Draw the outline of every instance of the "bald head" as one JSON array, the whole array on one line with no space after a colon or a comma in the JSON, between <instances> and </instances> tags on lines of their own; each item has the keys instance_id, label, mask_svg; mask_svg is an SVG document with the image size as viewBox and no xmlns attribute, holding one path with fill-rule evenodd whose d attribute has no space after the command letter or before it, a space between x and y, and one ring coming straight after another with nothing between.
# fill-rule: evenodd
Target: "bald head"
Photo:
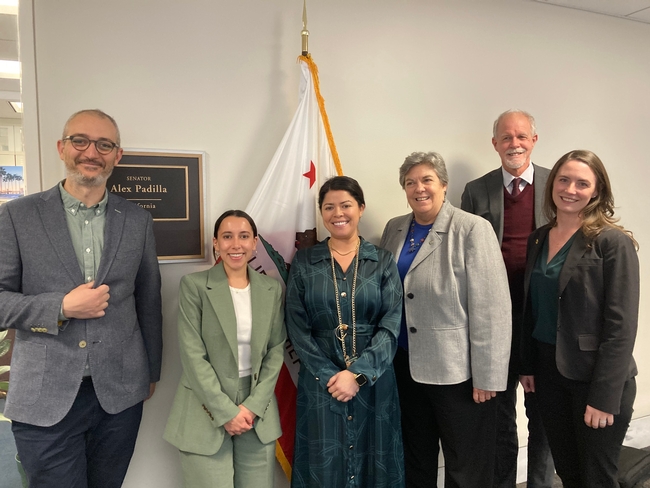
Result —
<instances>
[{"instance_id":1,"label":"bald head","mask_svg":"<svg viewBox=\"0 0 650 488\"><path fill-rule=\"evenodd\" d=\"M113 117L109 115L101 110L97 109L85 109L77 112L71 115L66 122L64 126L63 132L62 139L65 139L69 135L69 127L72 121L79 116L84 115L88 115L107 120L112 124L115 129L116 134L116 138L114 142L119 146L121 145L120 131L116 122Z\"/></svg>"}]
</instances>

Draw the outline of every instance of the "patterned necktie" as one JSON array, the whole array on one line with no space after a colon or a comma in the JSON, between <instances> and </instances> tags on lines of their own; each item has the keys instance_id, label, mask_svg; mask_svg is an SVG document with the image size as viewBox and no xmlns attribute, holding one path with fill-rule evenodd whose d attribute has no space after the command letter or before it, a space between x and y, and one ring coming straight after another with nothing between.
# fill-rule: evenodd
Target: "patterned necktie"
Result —
<instances>
[{"instance_id":1,"label":"patterned necktie","mask_svg":"<svg viewBox=\"0 0 650 488\"><path fill-rule=\"evenodd\" d=\"M513 179L513 185L511 194L513 197L517 197L521 192L520 187L521 178L518 178L518 177Z\"/></svg>"}]
</instances>

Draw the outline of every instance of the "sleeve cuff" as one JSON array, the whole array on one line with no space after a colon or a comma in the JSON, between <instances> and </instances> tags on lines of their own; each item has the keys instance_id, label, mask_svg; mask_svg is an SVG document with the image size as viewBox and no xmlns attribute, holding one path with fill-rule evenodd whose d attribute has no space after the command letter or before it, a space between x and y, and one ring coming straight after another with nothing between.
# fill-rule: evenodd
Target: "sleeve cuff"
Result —
<instances>
[{"instance_id":1,"label":"sleeve cuff","mask_svg":"<svg viewBox=\"0 0 650 488\"><path fill-rule=\"evenodd\" d=\"M62 302L60 308L60 309L58 317L57 325L60 329L69 319L64 315L63 311L63 307Z\"/></svg>"}]
</instances>

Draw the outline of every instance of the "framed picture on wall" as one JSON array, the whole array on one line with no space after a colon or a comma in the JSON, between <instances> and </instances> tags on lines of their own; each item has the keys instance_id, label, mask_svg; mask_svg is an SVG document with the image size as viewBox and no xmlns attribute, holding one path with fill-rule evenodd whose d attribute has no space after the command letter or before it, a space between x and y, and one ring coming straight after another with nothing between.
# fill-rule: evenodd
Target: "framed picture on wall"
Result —
<instances>
[{"instance_id":1,"label":"framed picture on wall","mask_svg":"<svg viewBox=\"0 0 650 488\"><path fill-rule=\"evenodd\" d=\"M151 213L153 217L158 259L161 263L199 261L206 259L205 248L203 192L203 169L204 153L173 151L125 150L119 164L115 166L106 186L110 191L136 204Z\"/></svg>"},{"instance_id":2,"label":"framed picture on wall","mask_svg":"<svg viewBox=\"0 0 650 488\"><path fill-rule=\"evenodd\" d=\"M0 165L0 204L4 203L13 199L24 196L25 192L24 170L23 166L18 166L14 165L8 166L4 166Z\"/></svg>"}]
</instances>

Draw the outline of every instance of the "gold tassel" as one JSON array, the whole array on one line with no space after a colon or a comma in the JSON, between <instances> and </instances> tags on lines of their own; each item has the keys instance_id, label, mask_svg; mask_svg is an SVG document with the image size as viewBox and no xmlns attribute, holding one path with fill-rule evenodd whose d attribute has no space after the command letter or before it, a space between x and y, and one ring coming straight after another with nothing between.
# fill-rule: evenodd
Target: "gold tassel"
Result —
<instances>
[{"instance_id":1,"label":"gold tassel","mask_svg":"<svg viewBox=\"0 0 650 488\"><path fill-rule=\"evenodd\" d=\"M337 173L338 176L342 176L343 173L338 153L334 141L325 107L324 100L320 92L318 72L318 68L311 58L311 55L303 56L302 55L297 57L308 65L313 78L315 92L321 116L324 126L328 142L332 155Z\"/></svg>"}]
</instances>

